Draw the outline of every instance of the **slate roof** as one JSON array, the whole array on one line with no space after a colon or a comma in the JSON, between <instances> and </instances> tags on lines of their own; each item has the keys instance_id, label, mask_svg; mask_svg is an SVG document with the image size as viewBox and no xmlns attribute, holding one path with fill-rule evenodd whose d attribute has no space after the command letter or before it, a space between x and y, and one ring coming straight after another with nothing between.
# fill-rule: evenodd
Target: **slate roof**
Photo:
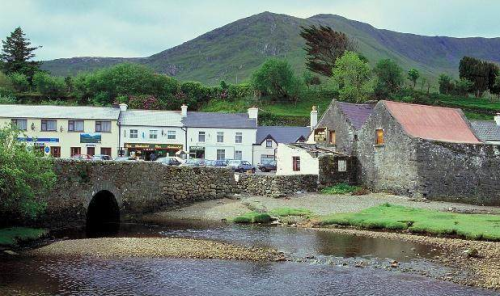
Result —
<instances>
[{"instance_id":1,"label":"slate roof","mask_svg":"<svg viewBox=\"0 0 500 296\"><path fill-rule=\"evenodd\" d=\"M178 127L182 127L182 119L180 111L168 111L146 110L128 110L121 113L120 118L120 125L141 126L147 126Z\"/></svg>"},{"instance_id":2,"label":"slate roof","mask_svg":"<svg viewBox=\"0 0 500 296\"><path fill-rule=\"evenodd\" d=\"M100 119L105 120L118 120L120 112L119 108L105 107L70 106L35 105L0 105L0 117L9 118L31 118L64 119L85 119L96 120Z\"/></svg>"},{"instance_id":3,"label":"slate roof","mask_svg":"<svg viewBox=\"0 0 500 296\"><path fill-rule=\"evenodd\" d=\"M212 128L230 128L253 129L257 129L257 120L253 119L249 119L247 113L223 113L201 112L188 112L186 118L185 116L182 120L185 126L189 127Z\"/></svg>"},{"instance_id":4,"label":"slate roof","mask_svg":"<svg viewBox=\"0 0 500 296\"><path fill-rule=\"evenodd\" d=\"M431 140L458 143L480 143L467 122L460 109L434 106L421 105L404 103L389 101L383 101L385 105L393 117L400 123L407 134L414 137Z\"/></svg>"},{"instance_id":5,"label":"slate roof","mask_svg":"<svg viewBox=\"0 0 500 296\"><path fill-rule=\"evenodd\" d=\"M262 126L257 128L257 144L261 144L268 136L272 137L277 143L282 143L287 144L294 143L302 137L306 139L311 131L309 127L300 127L278 126Z\"/></svg>"},{"instance_id":6,"label":"slate roof","mask_svg":"<svg viewBox=\"0 0 500 296\"><path fill-rule=\"evenodd\" d=\"M486 121L479 120L475 121L471 121L472 128L473 128L476 134L481 141L500 141L500 126L495 123L497 122L493 121Z\"/></svg>"},{"instance_id":7,"label":"slate roof","mask_svg":"<svg viewBox=\"0 0 500 296\"><path fill-rule=\"evenodd\" d=\"M345 115L355 129L357 130L361 129L361 128L373 111L375 104L358 104L342 102L337 102L340 109Z\"/></svg>"}]
</instances>

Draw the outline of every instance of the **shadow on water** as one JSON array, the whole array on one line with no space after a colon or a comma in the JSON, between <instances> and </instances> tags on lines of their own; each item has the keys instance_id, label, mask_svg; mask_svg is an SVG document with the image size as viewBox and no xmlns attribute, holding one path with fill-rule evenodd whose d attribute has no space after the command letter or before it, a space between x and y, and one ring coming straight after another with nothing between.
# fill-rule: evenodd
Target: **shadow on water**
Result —
<instances>
[{"instance_id":1,"label":"shadow on water","mask_svg":"<svg viewBox=\"0 0 500 296\"><path fill-rule=\"evenodd\" d=\"M87 237L93 237L114 236L119 232L120 226L120 212L118 204L115 197L111 192L103 190L97 193L92 199L87 210L86 225L86 233Z\"/></svg>"}]
</instances>

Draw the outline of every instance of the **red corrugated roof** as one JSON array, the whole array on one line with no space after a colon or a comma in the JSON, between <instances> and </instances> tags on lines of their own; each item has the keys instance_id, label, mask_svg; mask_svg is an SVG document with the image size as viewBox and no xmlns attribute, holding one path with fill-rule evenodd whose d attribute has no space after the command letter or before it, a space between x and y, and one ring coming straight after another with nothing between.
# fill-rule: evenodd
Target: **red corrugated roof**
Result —
<instances>
[{"instance_id":1,"label":"red corrugated roof","mask_svg":"<svg viewBox=\"0 0 500 296\"><path fill-rule=\"evenodd\" d=\"M406 133L411 136L420 138L447 142L464 143L480 143L461 114L459 109L431 106L403 103L388 101L384 101L389 111L403 127Z\"/></svg>"}]
</instances>

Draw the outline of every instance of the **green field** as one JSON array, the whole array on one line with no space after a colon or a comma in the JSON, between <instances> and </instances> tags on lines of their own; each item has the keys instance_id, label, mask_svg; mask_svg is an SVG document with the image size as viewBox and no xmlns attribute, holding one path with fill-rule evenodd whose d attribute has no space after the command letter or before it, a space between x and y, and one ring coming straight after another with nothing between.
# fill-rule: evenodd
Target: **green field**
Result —
<instances>
[{"instance_id":1,"label":"green field","mask_svg":"<svg viewBox=\"0 0 500 296\"><path fill-rule=\"evenodd\" d=\"M320 221L322 225L330 225L334 224L339 225L353 226L365 229L407 230L414 233L420 233L438 235L449 235L462 237L467 239L500 241L500 215L470 214L461 214L420 209L386 204L374 207L355 213L350 213L334 214L321 217Z\"/></svg>"}]
</instances>

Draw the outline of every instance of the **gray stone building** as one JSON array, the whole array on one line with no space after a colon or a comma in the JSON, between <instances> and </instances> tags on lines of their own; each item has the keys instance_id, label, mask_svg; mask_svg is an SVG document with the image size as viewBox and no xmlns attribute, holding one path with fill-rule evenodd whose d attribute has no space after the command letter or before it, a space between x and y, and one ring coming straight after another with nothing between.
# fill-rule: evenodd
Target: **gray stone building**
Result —
<instances>
[{"instance_id":1,"label":"gray stone building","mask_svg":"<svg viewBox=\"0 0 500 296\"><path fill-rule=\"evenodd\" d=\"M311 134L308 141L320 145L324 145L336 148L336 151L348 154L354 154L356 149L356 143L359 137L358 133L361 128L373 111L375 105L374 103L364 104L356 104L336 101L334 99L321 118Z\"/></svg>"},{"instance_id":2,"label":"gray stone building","mask_svg":"<svg viewBox=\"0 0 500 296\"><path fill-rule=\"evenodd\" d=\"M461 110L450 108L410 104L386 101L379 101L371 115L358 133L359 140L357 154L361 183L373 190L390 192L432 199L468 202L480 204L500 205L500 150L498 146L485 144L480 141Z\"/></svg>"}]
</instances>

